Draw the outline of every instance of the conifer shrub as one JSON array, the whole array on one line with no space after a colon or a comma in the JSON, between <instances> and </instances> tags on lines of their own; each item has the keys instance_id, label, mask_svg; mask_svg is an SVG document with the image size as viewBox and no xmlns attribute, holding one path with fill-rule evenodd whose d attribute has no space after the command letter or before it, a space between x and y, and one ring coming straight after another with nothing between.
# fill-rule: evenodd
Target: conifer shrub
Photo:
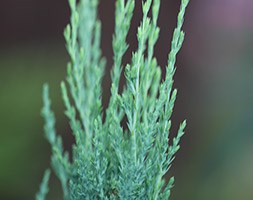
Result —
<instances>
[{"instance_id":1,"label":"conifer shrub","mask_svg":"<svg viewBox=\"0 0 253 200\"><path fill-rule=\"evenodd\" d=\"M182 28L185 10L190 0L181 0L181 5L177 21L177 26L174 31L164 80L161 76L161 70L154 55L154 48L159 36L159 28L157 24L160 5L160 0L145 0L142 4L142 19L137 31L138 47L132 54L131 62L123 67L122 58L129 47L126 40L129 30L136 0L116 0L115 17L115 30L112 43L114 63L111 72L111 94L108 107L103 109L101 97L101 83L105 70L105 61L100 50L101 23L97 16L98 0L80 0L77 4L77 0L69 0L71 12L70 22L65 29L64 34L66 41L66 47L70 57L70 61L67 66L67 79L61 83L62 96L66 108L65 113L68 118L75 141L72 147L72 159L70 160L68 152L64 151L61 137L56 133L54 112L50 109L51 104L48 85L43 86L43 99L44 105L42 112L45 122L44 128L46 137L52 148L51 164L54 172L60 181L65 200L99 199L144 200L169 199L174 180L173 176L169 181L165 181L164 176L168 171L174 158L175 153L179 150L179 141L184 133L185 121L179 126L178 133L169 146L169 135L171 124L170 120L176 98L177 90L173 88L173 76L175 72L176 56L182 45L185 36ZM48 190L49 170L46 170L39 192L35 195L37 200L44 200ZM119 84L122 73L127 81L123 90L119 93ZM122 124L123 118L127 120L125 129Z\"/></svg>"}]
</instances>

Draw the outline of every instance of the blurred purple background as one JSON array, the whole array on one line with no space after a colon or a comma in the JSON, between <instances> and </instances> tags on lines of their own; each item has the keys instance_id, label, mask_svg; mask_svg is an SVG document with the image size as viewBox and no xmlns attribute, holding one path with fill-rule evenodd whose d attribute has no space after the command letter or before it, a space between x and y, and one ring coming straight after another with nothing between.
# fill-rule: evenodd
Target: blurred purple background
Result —
<instances>
[{"instance_id":1,"label":"blurred purple background","mask_svg":"<svg viewBox=\"0 0 253 200\"><path fill-rule=\"evenodd\" d=\"M206 200L253 200L253 194L253 90L253 0L191 0L186 15L184 29L186 33L185 43L178 57L175 81L175 86L179 91L173 117L173 136L180 121L186 118L188 122L187 132L181 142L181 148L168 175L174 175L176 180L171 199ZM62 32L68 22L69 12L67 0L42 1L36 0L13 0L1 2L0 11L0 199L11 200L33 199L37 190L44 170L49 166L50 158L50 148L43 136L43 122L40 115L40 110L42 106L41 95L42 84L47 81L50 85L53 108L56 112L58 132L63 135L65 147L69 149L73 140L69 132L68 123L63 113L64 106L62 104L59 83L65 78L66 64L69 58L65 50L65 45ZM156 47L156 54L159 63L164 70L173 30L176 24L176 16L179 9L179 0L162 0L159 24L161 31L160 38ZM103 84L103 98L105 105L108 99L110 82L109 73L112 62L112 52L111 41L114 24L114 1L101 1L99 15L103 24L102 50L108 62L106 75ZM140 7L142 2L138 0L128 40L131 46L125 57L125 63L129 60L131 53L136 47L136 30L141 16ZM50 194L48 199L62 199L58 180L54 176L50 183Z\"/></svg>"}]
</instances>

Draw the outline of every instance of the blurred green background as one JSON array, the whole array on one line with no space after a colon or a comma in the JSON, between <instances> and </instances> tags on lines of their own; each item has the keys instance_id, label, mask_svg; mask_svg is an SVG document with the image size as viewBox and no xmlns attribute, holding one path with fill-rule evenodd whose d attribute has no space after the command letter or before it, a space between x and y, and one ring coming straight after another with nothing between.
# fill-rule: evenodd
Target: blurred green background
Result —
<instances>
[{"instance_id":1,"label":"blurred green background","mask_svg":"<svg viewBox=\"0 0 253 200\"><path fill-rule=\"evenodd\" d=\"M186 33L186 39L182 50L178 57L175 85L179 90L173 117L173 132L177 129L179 122L186 118L188 122L186 133L181 143L181 149L177 156L169 175L175 175L176 180L171 199L186 200L253 200L253 65L253 0L192 0L187 11L184 29ZM38 188L44 171L50 164L50 148L43 135L43 121L40 115L42 105L41 96L42 85L47 81L50 85L50 93L53 103L53 108L56 114L58 132L63 135L66 149L70 149L73 139L70 133L68 123L63 113L64 108L61 99L59 83L65 78L66 64L69 58L66 52L62 32L68 21L69 15L67 0L26 0L20 1L15 0L1 2L0 11L0 200L17 200L33 199ZM161 33L156 49L156 55L160 64L164 69L173 29L176 22L176 15L179 8L179 0L163 0L162 4L159 22ZM103 25L102 50L107 59L107 70L103 85L103 99L105 106L108 99L110 82L109 73L112 62L112 52L111 41L114 24L114 0L101 1L99 12ZM140 9L141 1L137 1L137 5L131 31L128 38L131 47L125 57L125 63L129 60L131 53L136 47L136 41L135 32L141 16ZM48 199L62 199L61 193L58 181L53 177L50 182L50 194Z\"/></svg>"}]
</instances>

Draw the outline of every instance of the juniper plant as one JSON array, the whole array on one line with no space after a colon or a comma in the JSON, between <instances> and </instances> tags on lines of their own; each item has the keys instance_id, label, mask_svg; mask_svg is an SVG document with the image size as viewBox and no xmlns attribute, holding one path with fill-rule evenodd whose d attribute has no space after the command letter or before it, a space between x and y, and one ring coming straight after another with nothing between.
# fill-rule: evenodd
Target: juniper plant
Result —
<instances>
[{"instance_id":1,"label":"juniper plant","mask_svg":"<svg viewBox=\"0 0 253 200\"><path fill-rule=\"evenodd\" d=\"M64 34L66 41L66 45L70 58L67 68L67 80L61 83L62 96L66 107L65 113L69 120L75 140L73 147L73 157L70 162L68 153L64 151L61 137L56 134L54 113L51 111L48 85L44 85L43 92L44 106L42 110L42 114L45 120L45 135L52 147L52 167L62 186L64 200L99 199L115 199L128 200L136 199L140 200L145 199L155 200L160 199L168 200L174 180L173 176L166 184L163 176L168 172L175 154L179 149L179 141L186 125L185 121L181 124L177 135L168 146L171 123L170 120L177 92L173 87L173 76L175 72L176 56L182 45L184 38L184 33L182 29L184 14L189 0L182 0L177 22L177 26L174 31L170 52L168 56L165 79L161 80L161 70L154 55L154 48L159 36L159 28L157 24L160 5L160 0L147 0L143 2L142 7L143 18L137 31L138 45L137 51L133 52L131 62L124 67L121 60L128 48L126 40L128 34L135 5L135 0L116 0L115 21L115 31L112 43L114 55L114 62L111 73L111 95L108 106L103 113L101 95L101 82L105 68L105 60L102 56L100 47L101 25L97 15L98 0L80 0L78 4L75 0L69 0L71 12L70 24L66 28ZM48 189L49 171L46 171L40 190L36 197L37 200L44 200ZM122 93L119 92L119 84L122 72L124 71L126 83ZM127 122L127 127L123 128L122 123L124 117ZM149 17L148 13L152 13Z\"/></svg>"}]
</instances>

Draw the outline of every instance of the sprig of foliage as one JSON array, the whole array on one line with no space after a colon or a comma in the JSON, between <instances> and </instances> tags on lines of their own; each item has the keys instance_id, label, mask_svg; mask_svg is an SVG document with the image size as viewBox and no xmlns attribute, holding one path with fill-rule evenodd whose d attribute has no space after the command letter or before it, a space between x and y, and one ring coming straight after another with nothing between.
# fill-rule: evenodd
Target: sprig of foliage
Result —
<instances>
[{"instance_id":1,"label":"sprig of foliage","mask_svg":"<svg viewBox=\"0 0 253 200\"><path fill-rule=\"evenodd\" d=\"M47 194L49 191L48 184L50 176L50 172L51 174L50 170L46 170L43 177L42 183L41 183L39 192L36 195L36 200L45 200L45 198Z\"/></svg>"},{"instance_id":2,"label":"sprig of foliage","mask_svg":"<svg viewBox=\"0 0 253 200\"><path fill-rule=\"evenodd\" d=\"M161 70L154 56L154 48L159 36L159 28L157 24L160 5L160 0L147 0L143 2L142 9L143 17L137 32L138 48L132 55L132 59L130 63L123 67L122 59L128 48L126 38L128 34L135 5L135 0L116 0L115 21L115 31L112 44L114 55L114 62L111 73L111 95L108 106L103 114L101 95L102 91L101 84L105 67L105 60L102 56L100 47L101 23L97 17L98 0L80 0L78 4L75 0L69 0L71 12L70 24L66 27L64 34L66 41L66 47L71 59L67 68L67 81L61 83L62 94L66 109L65 113L68 118L76 142L73 146L73 162L69 160L68 154L63 150L61 137L56 134L54 113L51 111L48 86L44 85L43 94L44 106L42 112L45 122L45 130L46 136L52 147L52 168L61 182L65 200L98 199L161 199L168 200L174 181L173 176L167 184L163 178L168 171L174 158L175 153L179 150L179 141L184 133L185 121L180 125L177 136L173 139L172 144L168 146L171 123L170 119L176 98L177 90L173 89L173 78L175 71L176 56L182 45L185 36L182 28L185 10L190 0L182 0L176 28L174 32L166 70L165 80L161 80ZM37 196L37 200L42 200L47 192L47 183L49 176L47 172L43 180L40 192ZM119 91L119 83L123 68L126 79L126 85L121 94ZM122 125L124 116L128 127L124 129ZM151 17L147 14L152 12Z\"/></svg>"}]
</instances>

